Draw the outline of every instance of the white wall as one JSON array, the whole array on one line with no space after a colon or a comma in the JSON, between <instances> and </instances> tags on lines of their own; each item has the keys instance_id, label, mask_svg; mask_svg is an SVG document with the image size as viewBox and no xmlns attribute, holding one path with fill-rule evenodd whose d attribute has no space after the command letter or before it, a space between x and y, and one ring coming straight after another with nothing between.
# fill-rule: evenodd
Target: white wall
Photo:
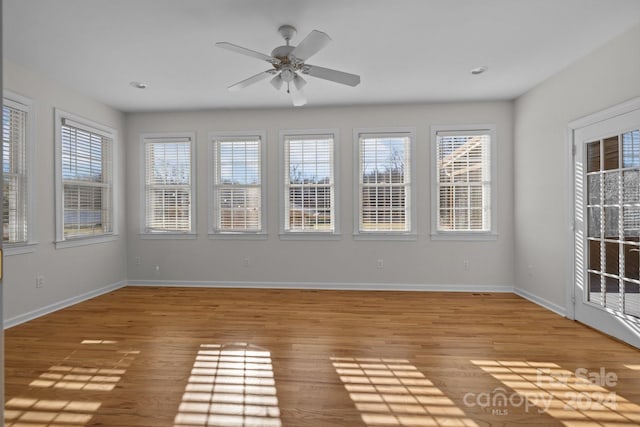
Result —
<instances>
[{"instance_id":1,"label":"white wall","mask_svg":"<svg viewBox=\"0 0 640 427\"><path fill-rule=\"evenodd\" d=\"M305 107L296 109L213 111L131 114L127 116L128 220L128 280L139 283L198 281L237 284L243 282L293 285L311 282L322 285L345 284L354 287L379 284L445 285L449 288L460 285L468 285L477 289L513 286L514 274L513 228L512 141L512 102L487 102L421 105L321 108ZM499 226L499 240L486 242L453 242L431 241L429 237L430 211L429 163L430 126L434 125L495 123L497 127ZM417 169L418 241L353 241L353 172L352 133L354 128L412 126L417 128ZM340 200L339 211L342 235L339 241L281 241L278 236L278 131L282 129L304 129L339 128ZM268 241L209 240L207 236L208 181L208 132L232 130L267 130L268 208ZM139 238L141 174L140 165L140 133L179 131L195 131L197 136L197 240L143 240ZM384 259L384 269L375 268L377 259ZM463 270L463 259L469 260L469 271ZM244 258L249 258L249 268L243 266ZM155 272L154 265L160 265L160 273ZM140 257L140 266L135 263L135 257Z\"/></svg>"},{"instance_id":2,"label":"white wall","mask_svg":"<svg viewBox=\"0 0 640 427\"><path fill-rule=\"evenodd\" d=\"M573 197L566 191L568 184L566 180L569 150L567 136L568 122L640 95L640 24L552 77L515 101L515 150L514 155L516 282L517 288L553 305L565 308L568 271L573 261L568 246L567 217L570 213L568 201Z\"/></svg>"},{"instance_id":3,"label":"white wall","mask_svg":"<svg viewBox=\"0 0 640 427\"><path fill-rule=\"evenodd\" d=\"M35 116L34 136L35 140L33 186L35 205L35 239L38 243L33 253L5 256L5 275L3 284L4 298L4 320L9 324L28 319L29 314L40 314L43 309L55 307L60 302L86 294L94 293L105 287L123 282L126 274L125 239L126 229L124 204L125 198L123 185L125 173L124 166L117 172L116 183L121 189L118 202L122 208L116 217L120 224L121 236L117 241L73 248L55 249L54 146L54 108L59 108L116 129L120 137L117 162L124 165L124 151L121 146L124 129L124 115L84 96L67 89L41 75L37 75L5 59L3 64L4 78L4 88L31 99ZM44 276L45 282L42 288L35 288L36 275Z\"/></svg>"}]
</instances>

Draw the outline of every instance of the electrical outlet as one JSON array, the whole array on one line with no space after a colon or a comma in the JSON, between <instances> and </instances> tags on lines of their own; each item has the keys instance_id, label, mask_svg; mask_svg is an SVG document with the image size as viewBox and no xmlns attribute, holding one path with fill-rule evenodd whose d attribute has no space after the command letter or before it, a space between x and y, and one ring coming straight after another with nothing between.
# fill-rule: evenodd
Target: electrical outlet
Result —
<instances>
[{"instance_id":1,"label":"electrical outlet","mask_svg":"<svg viewBox=\"0 0 640 427\"><path fill-rule=\"evenodd\" d=\"M139 266L140 264L141 266L141 258L142 257L139 256L135 257L135 264Z\"/></svg>"},{"instance_id":2,"label":"electrical outlet","mask_svg":"<svg viewBox=\"0 0 640 427\"><path fill-rule=\"evenodd\" d=\"M42 288L44 285L44 276L36 276L36 288Z\"/></svg>"},{"instance_id":3,"label":"electrical outlet","mask_svg":"<svg viewBox=\"0 0 640 427\"><path fill-rule=\"evenodd\" d=\"M250 265L250 261L248 257L246 258L244 258L243 262L243 266L245 267L249 267Z\"/></svg>"},{"instance_id":4,"label":"electrical outlet","mask_svg":"<svg viewBox=\"0 0 640 427\"><path fill-rule=\"evenodd\" d=\"M159 265L155 265L155 272L158 273L160 272L160 267Z\"/></svg>"},{"instance_id":5,"label":"electrical outlet","mask_svg":"<svg viewBox=\"0 0 640 427\"><path fill-rule=\"evenodd\" d=\"M463 266L464 270L469 270L469 261L467 260L463 260Z\"/></svg>"},{"instance_id":6,"label":"electrical outlet","mask_svg":"<svg viewBox=\"0 0 640 427\"><path fill-rule=\"evenodd\" d=\"M382 259L378 259L377 262L377 268L380 269L384 268L384 260Z\"/></svg>"}]
</instances>

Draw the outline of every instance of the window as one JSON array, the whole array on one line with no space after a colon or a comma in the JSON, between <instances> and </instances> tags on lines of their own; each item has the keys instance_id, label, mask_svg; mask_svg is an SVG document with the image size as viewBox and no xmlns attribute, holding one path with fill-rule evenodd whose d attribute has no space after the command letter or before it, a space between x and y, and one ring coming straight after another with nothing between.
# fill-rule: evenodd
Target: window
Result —
<instances>
[{"instance_id":1,"label":"window","mask_svg":"<svg viewBox=\"0 0 640 427\"><path fill-rule=\"evenodd\" d=\"M432 155L435 164L432 165L432 180L435 184L435 188L432 192L432 204L435 212L432 212L432 236L468 239L494 237L496 232L495 197L494 187L495 183L495 131L493 126L479 128L463 127L450 128L436 127L432 128L432 136L433 144Z\"/></svg>"},{"instance_id":2,"label":"window","mask_svg":"<svg viewBox=\"0 0 640 427\"><path fill-rule=\"evenodd\" d=\"M143 236L163 236L174 237L194 235L194 224L193 197L194 193L193 174L193 163L194 155L193 148L194 134L147 134L142 136L144 151L144 219Z\"/></svg>"},{"instance_id":3,"label":"window","mask_svg":"<svg viewBox=\"0 0 640 427\"><path fill-rule=\"evenodd\" d=\"M31 192L30 182L32 175L29 170L30 161L31 137L31 100L5 90L4 97L2 127L3 157L3 241L10 253L15 251L20 247L26 247L30 242L32 234L31 208L30 204Z\"/></svg>"},{"instance_id":4,"label":"window","mask_svg":"<svg viewBox=\"0 0 640 427\"><path fill-rule=\"evenodd\" d=\"M335 143L337 131L286 131L281 133L281 141L283 164L283 209L281 225L281 235L286 236L333 236L338 235L339 231L336 215L335 155Z\"/></svg>"},{"instance_id":5,"label":"window","mask_svg":"<svg viewBox=\"0 0 640 427\"><path fill-rule=\"evenodd\" d=\"M354 137L358 162L356 183L358 187L356 191L357 197L356 219L357 229L355 234L356 238L415 238L415 212L413 180L413 145L415 130L408 128L366 130L354 130Z\"/></svg>"},{"instance_id":6,"label":"window","mask_svg":"<svg viewBox=\"0 0 640 427\"><path fill-rule=\"evenodd\" d=\"M58 217L57 222L57 243L82 239L106 237L115 235L114 229L113 156L114 144L116 132L112 129L56 109L56 160L58 169L56 175Z\"/></svg>"},{"instance_id":7,"label":"window","mask_svg":"<svg viewBox=\"0 0 640 427\"><path fill-rule=\"evenodd\" d=\"M243 133L215 133L211 135L210 157L212 176L210 223L210 233L219 237L223 236L246 237L264 235L266 230L263 203L266 199L263 190L264 172L263 163L265 132L245 132Z\"/></svg>"}]
</instances>

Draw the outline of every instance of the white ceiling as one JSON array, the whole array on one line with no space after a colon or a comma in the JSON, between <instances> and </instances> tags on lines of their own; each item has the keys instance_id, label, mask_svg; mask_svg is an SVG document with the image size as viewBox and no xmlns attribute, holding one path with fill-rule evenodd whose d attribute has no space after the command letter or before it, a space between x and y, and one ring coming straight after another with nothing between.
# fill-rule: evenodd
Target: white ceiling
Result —
<instances>
[{"instance_id":1,"label":"white ceiling","mask_svg":"<svg viewBox=\"0 0 640 427\"><path fill-rule=\"evenodd\" d=\"M269 68L269 64L214 47L215 42L226 41L268 54L283 41L276 28L285 23L298 28L294 46L314 28L328 33L334 41L307 62L361 75L361 84L354 88L308 77L306 91L308 106L502 99L514 98L640 21L640 0L239 0L3 0L4 58L45 75L124 112L220 108L289 107L292 103L285 92L276 92L267 79L239 92L228 92L225 87ZM469 74L472 67L489 66L487 73L476 76ZM149 88L142 90L129 86L130 81L146 82Z\"/></svg>"}]
</instances>

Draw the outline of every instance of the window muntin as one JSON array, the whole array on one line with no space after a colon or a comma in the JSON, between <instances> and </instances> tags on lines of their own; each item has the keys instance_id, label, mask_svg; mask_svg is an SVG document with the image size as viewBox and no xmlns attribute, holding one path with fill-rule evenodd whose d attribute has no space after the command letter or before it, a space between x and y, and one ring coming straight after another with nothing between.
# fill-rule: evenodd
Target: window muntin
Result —
<instances>
[{"instance_id":1,"label":"window muntin","mask_svg":"<svg viewBox=\"0 0 640 427\"><path fill-rule=\"evenodd\" d=\"M72 240L82 238L114 235L113 155L115 132L88 121L58 111L59 124L58 144L59 156L59 175L61 204L58 237L58 241Z\"/></svg>"},{"instance_id":2,"label":"window muntin","mask_svg":"<svg viewBox=\"0 0 640 427\"><path fill-rule=\"evenodd\" d=\"M495 240L497 236L497 172L496 127L493 123L479 125L448 125L431 127L431 239L468 240Z\"/></svg>"},{"instance_id":3,"label":"window muntin","mask_svg":"<svg viewBox=\"0 0 640 427\"><path fill-rule=\"evenodd\" d=\"M359 183L359 211L358 227L360 233L406 233L412 231L412 182L411 153L412 135L408 133L386 134L362 133L358 135Z\"/></svg>"},{"instance_id":4,"label":"window muntin","mask_svg":"<svg viewBox=\"0 0 640 427\"><path fill-rule=\"evenodd\" d=\"M284 156L284 209L283 228L285 233L333 233L337 232L335 213L334 140L336 134L317 134L307 135L295 134L291 135L283 134Z\"/></svg>"},{"instance_id":5,"label":"window muntin","mask_svg":"<svg viewBox=\"0 0 640 427\"><path fill-rule=\"evenodd\" d=\"M263 177L263 145L264 135L248 135L213 135L212 140L212 148L213 183L211 195L213 201L212 220L213 227L212 232L223 234L254 234L264 232L263 191L262 185Z\"/></svg>"},{"instance_id":6,"label":"window muntin","mask_svg":"<svg viewBox=\"0 0 640 427\"><path fill-rule=\"evenodd\" d=\"M181 234L193 232L193 186L192 161L193 157L192 136L143 137L144 143L144 192L145 202L144 225L144 233L151 234Z\"/></svg>"},{"instance_id":7,"label":"window muntin","mask_svg":"<svg viewBox=\"0 0 640 427\"><path fill-rule=\"evenodd\" d=\"M14 100L13 97L5 96L3 105L2 124L3 165L3 244L18 246L28 244L30 239L31 231L29 204L30 196L29 154L31 109L29 100L22 101Z\"/></svg>"},{"instance_id":8,"label":"window muntin","mask_svg":"<svg viewBox=\"0 0 640 427\"><path fill-rule=\"evenodd\" d=\"M587 278L589 291L586 297L590 303L622 314L640 317L640 226L640 132L638 129L587 143L585 147L586 167L586 183L587 251L588 255Z\"/></svg>"}]
</instances>

